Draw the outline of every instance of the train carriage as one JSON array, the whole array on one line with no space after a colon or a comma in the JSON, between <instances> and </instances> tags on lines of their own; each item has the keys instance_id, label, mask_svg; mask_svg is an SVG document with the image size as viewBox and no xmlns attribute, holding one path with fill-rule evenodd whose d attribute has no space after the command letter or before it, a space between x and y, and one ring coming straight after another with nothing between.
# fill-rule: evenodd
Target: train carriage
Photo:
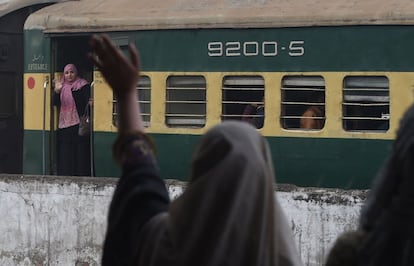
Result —
<instances>
[{"instance_id":1,"label":"train carriage","mask_svg":"<svg viewBox=\"0 0 414 266\"><path fill-rule=\"evenodd\" d=\"M57 112L51 104L51 80L60 75L64 65L70 62L78 65L84 77L93 83L93 158L95 166L93 174L97 176L119 176L119 170L112 160L111 145L116 135L117 113L116 99L98 71L87 61L88 39L91 34L106 32L127 54L127 45L132 42L140 49L142 63L142 76L137 88L147 132L151 134L157 145L157 156L163 177L187 180L192 150L198 139L207 129L225 120L259 120L258 129L267 139L271 147L278 182L303 186L354 188L367 188L387 154L398 127L400 117L413 101L414 15L414 4L409 1L364 1L360 3L340 1L136 1L82 0L61 3L46 7L30 15L24 26L25 47L24 100L24 174L55 174L55 137ZM320 128L302 128L303 113L311 106L316 106L322 110L314 119L320 122ZM262 112L254 114L244 112L248 105L262 108Z\"/></svg>"}]
</instances>

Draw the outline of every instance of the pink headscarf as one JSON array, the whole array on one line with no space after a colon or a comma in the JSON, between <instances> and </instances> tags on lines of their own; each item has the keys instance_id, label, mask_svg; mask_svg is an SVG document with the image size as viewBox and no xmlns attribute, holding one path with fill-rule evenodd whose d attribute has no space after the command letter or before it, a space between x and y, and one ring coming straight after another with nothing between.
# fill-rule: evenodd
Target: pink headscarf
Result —
<instances>
[{"instance_id":1,"label":"pink headscarf","mask_svg":"<svg viewBox=\"0 0 414 266\"><path fill-rule=\"evenodd\" d=\"M75 73L76 77L76 79L72 82L65 80L65 75L62 75L61 79L62 85L62 90L64 90L66 86L67 87L71 89L71 91L75 91L78 90L88 83L86 80L78 77L78 71L75 65L73 64L67 64L64 68L64 73L70 70L71 70Z\"/></svg>"},{"instance_id":2,"label":"pink headscarf","mask_svg":"<svg viewBox=\"0 0 414 266\"><path fill-rule=\"evenodd\" d=\"M61 80L62 86L60 94L61 104L59 119L59 128L65 128L76 125L80 123L78 112L77 114L76 104L72 95L72 91L76 91L80 89L88 83L86 80L78 77L78 70L74 64L69 64L64 67L64 72L71 70L75 73L76 79L72 82L67 81L64 74L62 75Z\"/></svg>"}]
</instances>

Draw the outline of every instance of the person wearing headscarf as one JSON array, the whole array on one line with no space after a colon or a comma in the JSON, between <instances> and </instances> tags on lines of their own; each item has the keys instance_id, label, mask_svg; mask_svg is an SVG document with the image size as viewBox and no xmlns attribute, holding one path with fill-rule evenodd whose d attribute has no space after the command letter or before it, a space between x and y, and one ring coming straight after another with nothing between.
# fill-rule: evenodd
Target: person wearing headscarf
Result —
<instances>
[{"instance_id":1,"label":"person wearing headscarf","mask_svg":"<svg viewBox=\"0 0 414 266\"><path fill-rule=\"evenodd\" d=\"M263 127L264 121L264 117L265 113L264 112L264 96L260 104L255 103L251 104L248 104L245 108L243 112L241 120L249 123L259 129Z\"/></svg>"},{"instance_id":2,"label":"person wearing headscarf","mask_svg":"<svg viewBox=\"0 0 414 266\"><path fill-rule=\"evenodd\" d=\"M114 145L113 155L122 168L122 174L115 189L109 210L107 230L103 250L102 265L139 265L146 266L191 265L290 266L303 265L296 248L288 222L274 192L274 173L268 143L250 124L234 121L225 122L210 129L201 139L193 154L191 175L187 188L179 198L171 202L164 182L160 177L154 153L155 148L149 136L145 134L142 120L136 98L136 85L139 74L139 60L134 45L129 46L131 61L114 45L107 35L92 36L90 43L93 54L89 54L90 59L99 69L113 90L119 102L119 118L118 136Z\"/></svg>"},{"instance_id":3,"label":"person wearing headscarf","mask_svg":"<svg viewBox=\"0 0 414 266\"><path fill-rule=\"evenodd\" d=\"M365 239L361 244L359 251L359 265L370 266L380 266L384 265L403 266L414 265L414 234L412 228L414 221L414 180L413 176L414 168L414 104L406 112L400 122L400 126L389 157L382 168L379 172L369 193L366 201L361 211L359 227L365 232Z\"/></svg>"},{"instance_id":4,"label":"person wearing headscarf","mask_svg":"<svg viewBox=\"0 0 414 266\"><path fill-rule=\"evenodd\" d=\"M85 112L89 108L88 104L90 99L90 85L86 80L79 77L77 67L73 64L67 64L64 69L61 79L55 81L55 87L54 104L59 107L59 113L57 139L57 174L68 176L87 176L91 175L90 142L90 137L87 135L81 137L78 133L80 118Z\"/></svg>"},{"instance_id":5,"label":"person wearing headscarf","mask_svg":"<svg viewBox=\"0 0 414 266\"><path fill-rule=\"evenodd\" d=\"M315 104L310 106L305 110L300 119L300 128L302 129L311 130L316 129L314 130L319 130L323 128L325 123L325 105L324 107L325 98L324 94L320 96L319 92L315 92L310 95L308 102Z\"/></svg>"},{"instance_id":6,"label":"person wearing headscarf","mask_svg":"<svg viewBox=\"0 0 414 266\"><path fill-rule=\"evenodd\" d=\"M360 230L350 230L341 233L336 239L333 245L329 251L326 260L325 266L359 266L359 248L361 244L364 240L366 235L364 231Z\"/></svg>"}]
</instances>

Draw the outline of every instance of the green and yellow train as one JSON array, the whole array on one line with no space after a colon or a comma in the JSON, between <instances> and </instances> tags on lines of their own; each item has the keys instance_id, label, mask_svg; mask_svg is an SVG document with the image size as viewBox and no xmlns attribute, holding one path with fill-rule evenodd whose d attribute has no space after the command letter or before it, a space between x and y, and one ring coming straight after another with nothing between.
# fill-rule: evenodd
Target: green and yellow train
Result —
<instances>
[{"instance_id":1,"label":"green and yellow train","mask_svg":"<svg viewBox=\"0 0 414 266\"><path fill-rule=\"evenodd\" d=\"M200 136L208 129L225 120L250 118L243 111L248 104L264 106L263 124L258 129L267 139L271 147L278 182L312 187L368 188L373 178L388 154L402 115L414 99L414 4L408 0L396 2L382 0L352 1L192 1L80 0L54 4L32 13L24 24L24 65L23 94L24 124L22 172L26 174L55 174L55 136L57 113L51 103L52 81L68 62L76 64L85 78L93 83L93 157L95 168L92 174L96 176L119 176L119 169L112 159L111 146L116 136L117 112L116 99L101 75L86 59L90 34L106 32L126 53L128 43L133 43L139 48L142 61L142 76L137 88L147 132L151 134L157 145L157 155L163 177L185 180L188 176L192 151ZM308 107L318 105L325 112L317 118L324 123L322 129L305 129L300 127L301 116Z\"/></svg>"}]
</instances>

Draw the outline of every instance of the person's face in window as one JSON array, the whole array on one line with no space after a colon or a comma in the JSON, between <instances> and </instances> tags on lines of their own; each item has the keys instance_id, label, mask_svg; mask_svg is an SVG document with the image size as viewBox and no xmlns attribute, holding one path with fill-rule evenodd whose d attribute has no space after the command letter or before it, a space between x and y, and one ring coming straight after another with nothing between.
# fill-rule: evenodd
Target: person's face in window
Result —
<instances>
[{"instance_id":1,"label":"person's face in window","mask_svg":"<svg viewBox=\"0 0 414 266\"><path fill-rule=\"evenodd\" d=\"M65 80L69 82L73 82L76 78L76 73L73 69L69 69L65 71L64 74Z\"/></svg>"}]
</instances>

